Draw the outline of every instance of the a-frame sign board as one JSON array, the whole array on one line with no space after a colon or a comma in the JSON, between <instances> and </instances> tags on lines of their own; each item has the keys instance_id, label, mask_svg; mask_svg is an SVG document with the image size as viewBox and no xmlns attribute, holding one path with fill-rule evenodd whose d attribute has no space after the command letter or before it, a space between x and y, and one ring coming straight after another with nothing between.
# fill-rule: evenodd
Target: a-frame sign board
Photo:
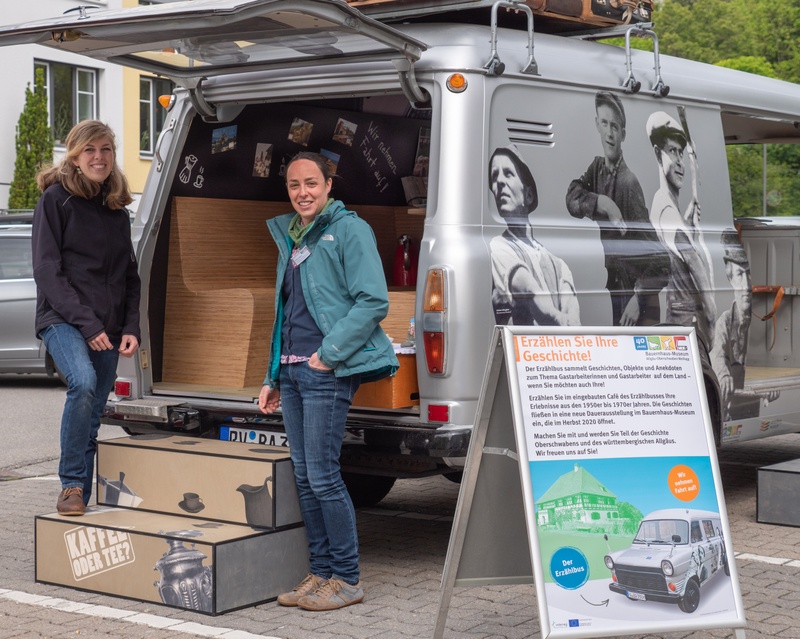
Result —
<instances>
[{"instance_id":1,"label":"a-frame sign board","mask_svg":"<svg viewBox=\"0 0 800 639\"><path fill-rule=\"evenodd\" d=\"M677 327L622 328L596 327L499 327L494 331L445 565L433 639L442 639L454 587L534 583L542 637L598 637L731 627L737 639L745 639L744 615L694 330Z\"/></svg>"}]
</instances>

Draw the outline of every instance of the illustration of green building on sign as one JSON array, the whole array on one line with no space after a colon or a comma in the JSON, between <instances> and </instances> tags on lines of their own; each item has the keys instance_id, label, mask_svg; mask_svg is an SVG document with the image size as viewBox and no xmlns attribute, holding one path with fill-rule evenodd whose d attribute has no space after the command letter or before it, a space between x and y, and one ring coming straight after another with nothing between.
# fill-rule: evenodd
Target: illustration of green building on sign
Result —
<instances>
[{"instance_id":1,"label":"illustration of green building on sign","mask_svg":"<svg viewBox=\"0 0 800 639\"><path fill-rule=\"evenodd\" d=\"M599 532L614 534L622 532L627 522L620 513L617 496L583 468L576 463L573 470L559 477L536 502L537 514L537 523L540 529L582 532Z\"/></svg>"}]
</instances>

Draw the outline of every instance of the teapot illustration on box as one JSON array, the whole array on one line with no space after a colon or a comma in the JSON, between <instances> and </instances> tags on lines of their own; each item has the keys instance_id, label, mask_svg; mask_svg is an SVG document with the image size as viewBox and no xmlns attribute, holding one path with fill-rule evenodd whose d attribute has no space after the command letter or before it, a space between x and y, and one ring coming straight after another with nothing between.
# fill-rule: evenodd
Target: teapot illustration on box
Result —
<instances>
[{"instance_id":1,"label":"teapot illustration on box","mask_svg":"<svg viewBox=\"0 0 800 639\"><path fill-rule=\"evenodd\" d=\"M274 527L273 510L273 497L269 485L273 480L272 476L268 476L264 481L263 485L257 486L246 484L240 485L237 489L243 496L245 504L245 509L246 521L248 525L256 527Z\"/></svg>"}]
</instances>

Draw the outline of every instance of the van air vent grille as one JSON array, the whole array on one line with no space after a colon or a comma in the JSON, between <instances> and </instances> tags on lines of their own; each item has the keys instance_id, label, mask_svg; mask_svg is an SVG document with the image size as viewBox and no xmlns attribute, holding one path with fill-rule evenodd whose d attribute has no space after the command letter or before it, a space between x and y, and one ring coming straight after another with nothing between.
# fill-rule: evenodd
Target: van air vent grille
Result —
<instances>
[{"instance_id":1,"label":"van air vent grille","mask_svg":"<svg viewBox=\"0 0 800 639\"><path fill-rule=\"evenodd\" d=\"M514 119L507 119L508 131L510 142L517 145L554 146L554 140L553 125L550 123L529 121Z\"/></svg>"}]
</instances>

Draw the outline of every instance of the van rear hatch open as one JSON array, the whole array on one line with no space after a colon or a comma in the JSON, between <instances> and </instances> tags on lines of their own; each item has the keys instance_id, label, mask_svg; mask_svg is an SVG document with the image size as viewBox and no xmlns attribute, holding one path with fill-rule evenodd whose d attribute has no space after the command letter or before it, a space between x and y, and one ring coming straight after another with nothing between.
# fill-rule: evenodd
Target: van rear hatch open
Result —
<instances>
[{"instance_id":1,"label":"van rear hatch open","mask_svg":"<svg viewBox=\"0 0 800 639\"><path fill-rule=\"evenodd\" d=\"M392 60L400 73L404 91L415 101L426 100L413 78L413 64L426 48L424 44L364 15L338 0L194 0L109 11L95 11L85 6L67 16L0 28L0 46L35 43L168 77L191 90L203 79L218 75L276 68L289 68L349 61Z\"/></svg>"}]
</instances>

